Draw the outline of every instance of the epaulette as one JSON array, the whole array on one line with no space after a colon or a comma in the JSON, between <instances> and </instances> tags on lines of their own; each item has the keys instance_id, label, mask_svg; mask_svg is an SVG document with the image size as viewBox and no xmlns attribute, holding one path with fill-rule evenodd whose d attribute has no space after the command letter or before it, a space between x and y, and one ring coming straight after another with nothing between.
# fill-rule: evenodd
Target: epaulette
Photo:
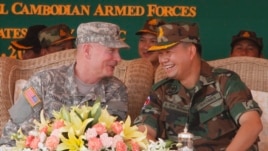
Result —
<instances>
[{"instance_id":1,"label":"epaulette","mask_svg":"<svg viewBox=\"0 0 268 151\"><path fill-rule=\"evenodd\" d=\"M166 78L158 82L152 86L152 90L154 91L160 87L162 85L166 83L171 80L172 80L174 79Z\"/></svg>"}]
</instances>

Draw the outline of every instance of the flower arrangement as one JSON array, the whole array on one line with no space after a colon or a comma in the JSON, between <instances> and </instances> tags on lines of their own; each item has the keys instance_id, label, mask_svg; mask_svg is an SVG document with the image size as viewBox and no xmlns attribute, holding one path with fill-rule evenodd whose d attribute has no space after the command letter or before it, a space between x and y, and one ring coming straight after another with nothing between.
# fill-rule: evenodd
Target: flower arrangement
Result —
<instances>
[{"instance_id":1,"label":"flower arrangement","mask_svg":"<svg viewBox=\"0 0 268 151\"><path fill-rule=\"evenodd\" d=\"M16 150L33 151L31 150L51 151L58 150L81 151L127 151L131 150L133 151L146 150L150 145L146 138L146 132L140 132L136 126L131 126L131 118L128 116L125 122L121 121L116 121L116 117L110 115L106 108L102 109L99 101L96 101L92 107L88 106L73 106L68 109L64 106L58 111L53 112L55 119L51 120L46 120L42 110L40 116L40 121L34 121L35 126L36 126L34 130L30 131L28 135L24 135L20 130L11 137L16 140Z\"/></svg>"}]
</instances>

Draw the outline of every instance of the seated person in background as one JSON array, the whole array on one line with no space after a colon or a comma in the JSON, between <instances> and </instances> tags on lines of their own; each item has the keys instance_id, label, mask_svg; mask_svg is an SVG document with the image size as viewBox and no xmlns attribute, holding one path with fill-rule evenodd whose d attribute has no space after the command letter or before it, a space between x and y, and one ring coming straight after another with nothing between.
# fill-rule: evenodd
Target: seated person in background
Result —
<instances>
[{"instance_id":1,"label":"seated person in background","mask_svg":"<svg viewBox=\"0 0 268 151\"><path fill-rule=\"evenodd\" d=\"M44 25L34 25L29 27L25 36L23 39L17 41L13 41L10 43L16 50L17 51L24 51L21 58L19 59L23 59L23 60L35 58L41 56L41 46L38 37L38 32L47 27Z\"/></svg>"},{"instance_id":2,"label":"seated person in background","mask_svg":"<svg viewBox=\"0 0 268 151\"><path fill-rule=\"evenodd\" d=\"M63 24L59 24L57 25L51 26L44 29L39 32L39 36L38 37L42 48L41 51L42 55L45 55L51 53L69 49L75 48L74 43L75 37L72 36L71 31L71 30L67 25Z\"/></svg>"},{"instance_id":3,"label":"seated person in background","mask_svg":"<svg viewBox=\"0 0 268 151\"><path fill-rule=\"evenodd\" d=\"M149 52L148 51L149 48L157 43L157 41L156 30L157 26L164 24L164 21L155 18L151 18L147 20L142 29L137 32L136 31L136 35L139 35L138 47L138 51L139 55L141 58L145 58L149 60L151 62L155 69L159 66L158 57L157 53L153 53Z\"/></svg>"},{"instance_id":4,"label":"seated person in background","mask_svg":"<svg viewBox=\"0 0 268 151\"><path fill-rule=\"evenodd\" d=\"M252 31L242 30L237 34L232 37L231 48L232 48L231 52L230 57L242 56L259 57L259 58L263 57L262 51L263 45L262 38L258 38L256 35L256 33Z\"/></svg>"},{"instance_id":5,"label":"seated person in background","mask_svg":"<svg viewBox=\"0 0 268 151\"><path fill-rule=\"evenodd\" d=\"M118 79L113 76L114 68L121 59L119 52L119 48L129 48L129 46L124 42L120 40L120 28L115 24L103 22L91 22L87 23L81 23L77 29L77 40L76 38L77 52L76 61L70 65L39 72L31 77L24 88L22 93L19 97L18 101L13 105L9 111L10 115L10 119L4 128L0 142L1 145L5 144L6 145L13 146L15 142L9 137L21 127L23 133L27 133L33 129L33 120L39 120L40 112L43 108L45 117L49 119L53 117L52 112L54 110L58 111L63 105L67 106L88 104L92 106L97 98L101 98L101 106L108 106L108 111L109 113L118 117L118 119L125 119L128 110L127 95L127 90L125 85Z\"/></svg>"},{"instance_id":6,"label":"seated person in background","mask_svg":"<svg viewBox=\"0 0 268 151\"><path fill-rule=\"evenodd\" d=\"M136 118L135 122L141 131L148 130L148 139L154 140L159 137L165 139L170 139L174 141L178 141L178 134L187 129L190 133L194 134L194 148L198 151L211 150L218 151L222 150L231 151L257 150L257 145L258 135L262 129L262 124L260 118L261 110L258 105L253 99L250 91L242 81L238 75L232 71L212 67L201 58L201 45L200 43L197 24L182 24L168 23L158 27L158 44L149 48L150 52L159 53L159 62L166 72L168 78L157 83L152 87L152 91L150 95L150 100L144 106L139 117Z\"/></svg>"}]
</instances>

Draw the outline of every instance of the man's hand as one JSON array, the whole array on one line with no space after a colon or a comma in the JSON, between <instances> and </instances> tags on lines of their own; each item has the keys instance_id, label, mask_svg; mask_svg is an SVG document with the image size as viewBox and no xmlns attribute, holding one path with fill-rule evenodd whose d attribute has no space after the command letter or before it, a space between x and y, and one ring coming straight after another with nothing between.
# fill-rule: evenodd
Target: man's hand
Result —
<instances>
[{"instance_id":1,"label":"man's hand","mask_svg":"<svg viewBox=\"0 0 268 151\"><path fill-rule=\"evenodd\" d=\"M138 130L143 132L147 130L147 139L149 140L156 141L156 133L155 128L154 130L151 126L144 124L140 125L138 125Z\"/></svg>"}]
</instances>

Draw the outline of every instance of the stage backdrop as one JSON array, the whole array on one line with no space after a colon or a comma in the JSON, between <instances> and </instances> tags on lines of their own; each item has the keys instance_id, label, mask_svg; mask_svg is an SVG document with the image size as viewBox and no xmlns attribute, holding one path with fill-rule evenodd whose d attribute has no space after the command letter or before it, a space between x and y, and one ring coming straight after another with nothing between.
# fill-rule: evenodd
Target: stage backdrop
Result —
<instances>
[{"instance_id":1,"label":"stage backdrop","mask_svg":"<svg viewBox=\"0 0 268 151\"><path fill-rule=\"evenodd\" d=\"M267 49L268 31L268 21L267 17L268 11L268 1L264 0L174 0L110 0L26 0L22 1L6 0L0 0L0 55L15 58L21 58L21 52L15 52L10 45L10 41L20 39L24 37L28 27L37 24L43 24L48 26L63 23L69 25L73 30L74 37L76 34L76 29L79 24L83 22L100 21L105 21L118 24L121 28L121 36L131 47L131 49L121 51L122 59L132 59L138 57L137 48L138 37L134 33L141 28L148 17L157 17L169 22L183 21L184 22L196 22L199 24L201 41L203 48L203 59L208 60L229 57L231 37L242 29L252 30L256 32L258 36L263 37L264 47L264 56L268 57Z\"/></svg>"}]
</instances>

